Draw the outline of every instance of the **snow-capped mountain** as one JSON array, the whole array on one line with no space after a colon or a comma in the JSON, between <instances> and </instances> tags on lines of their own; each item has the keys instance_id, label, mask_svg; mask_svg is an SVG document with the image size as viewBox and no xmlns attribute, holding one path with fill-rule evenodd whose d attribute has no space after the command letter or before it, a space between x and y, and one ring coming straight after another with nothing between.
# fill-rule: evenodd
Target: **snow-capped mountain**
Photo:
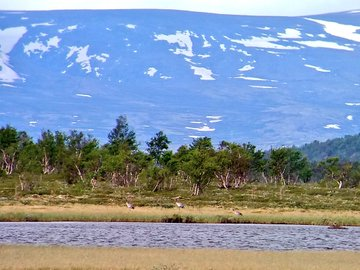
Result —
<instances>
[{"instance_id":1,"label":"snow-capped mountain","mask_svg":"<svg viewBox=\"0 0 360 270\"><path fill-rule=\"evenodd\" d=\"M359 132L360 106L360 11L303 17L273 17L220 15L178 11L144 10L115 10L91 11L0 12L0 127L8 124L27 132L36 139L44 129L65 131L75 129L91 134L105 143L118 115L126 115L142 146L160 130L164 131L172 142L173 147L189 143L198 136L209 136L216 143L223 139L236 142L250 142L262 148L284 145L299 145L316 139L321 140Z\"/></svg>"}]
</instances>

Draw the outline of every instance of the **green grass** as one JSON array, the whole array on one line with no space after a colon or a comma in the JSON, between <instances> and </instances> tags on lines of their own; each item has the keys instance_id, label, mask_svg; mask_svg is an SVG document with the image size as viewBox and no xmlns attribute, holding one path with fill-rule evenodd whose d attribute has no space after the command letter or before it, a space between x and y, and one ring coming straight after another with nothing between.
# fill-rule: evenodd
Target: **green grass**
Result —
<instances>
[{"instance_id":1,"label":"green grass","mask_svg":"<svg viewBox=\"0 0 360 270\"><path fill-rule=\"evenodd\" d=\"M99 182L100 186L93 191L88 182L69 185L61 176L51 175L29 176L29 181L34 183L33 189L26 191L21 191L18 176L4 177L0 178L0 205L22 204L27 205L46 205L77 204L116 205L123 205L128 195L132 195L132 201L139 207L151 207L174 208L174 197L181 196L182 202L193 207L245 208L258 209L305 209L346 211L360 211L360 188L347 188L339 189L318 184L301 184L284 186L271 184L248 184L236 189L219 189L216 185L210 186L199 196L191 196L189 186L178 187L171 190L155 192L138 187L112 187L108 182Z\"/></svg>"}]
</instances>

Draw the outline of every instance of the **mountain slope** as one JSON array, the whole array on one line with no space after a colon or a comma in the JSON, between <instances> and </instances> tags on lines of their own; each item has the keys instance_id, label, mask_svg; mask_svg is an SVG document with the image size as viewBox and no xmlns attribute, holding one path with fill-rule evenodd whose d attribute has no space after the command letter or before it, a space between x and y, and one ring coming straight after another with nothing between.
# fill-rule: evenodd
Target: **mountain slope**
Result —
<instances>
[{"instance_id":1,"label":"mountain slope","mask_svg":"<svg viewBox=\"0 0 360 270\"><path fill-rule=\"evenodd\" d=\"M307 17L265 17L220 15L175 11L147 10L109 10L97 11L0 12L0 125L10 124L27 131L36 138L42 129L61 130L77 129L90 133L105 142L108 133L114 126L116 116L126 114L142 145L160 129L166 133L175 147L187 143L199 136L210 136L216 141L223 140L245 142L249 141L263 148L284 145L298 145L315 140L323 140L358 132L360 76L360 12L350 12Z\"/></svg>"},{"instance_id":2,"label":"mountain slope","mask_svg":"<svg viewBox=\"0 0 360 270\"><path fill-rule=\"evenodd\" d=\"M348 135L341 138L337 138L329 140L323 142L315 141L311 143L302 146L298 149L307 156L310 161L321 161L331 157L338 157L342 161L360 162L360 134L356 135Z\"/></svg>"}]
</instances>

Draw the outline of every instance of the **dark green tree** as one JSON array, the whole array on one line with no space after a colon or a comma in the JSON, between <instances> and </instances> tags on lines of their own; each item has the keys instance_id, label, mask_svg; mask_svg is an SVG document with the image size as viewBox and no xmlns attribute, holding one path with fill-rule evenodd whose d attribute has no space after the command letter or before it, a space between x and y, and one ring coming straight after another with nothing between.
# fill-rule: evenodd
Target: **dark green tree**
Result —
<instances>
[{"instance_id":1,"label":"dark green tree","mask_svg":"<svg viewBox=\"0 0 360 270\"><path fill-rule=\"evenodd\" d=\"M42 173L45 174L60 173L64 172L65 168L65 162L68 157L68 155L65 144L67 137L63 132L57 131L53 132L48 130L42 132L40 138L38 139L37 144L39 151L39 157L40 157L39 161L42 167Z\"/></svg>"},{"instance_id":2,"label":"dark green tree","mask_svg":"<svg viewBox=\"0 0 360 270\"><path fill-rule=\"evenodd\" d=\"M352 164L353 166L352 171L351 171L348 183L348 187L352 188L355 187L360 186L360 164L358 163L354 163Z\"/></svg>"},{"instance_id":3,"label":"dark green tree","mask_svg":"<svg viewBox=\"0 0 360 270\"><path fill-rule=\"evenodd\" d=\"M344 185L348 185L348 182L351 182L351 178L356 175L356 169L353 169L353 164L350 162L342 162L341 164L339 157L331 157L319 162L318 166L323 170L324 176L324 181L335 182L337 183L339 189L343 187Z\"/></svg>"},{"instance_id":4,"label":"dark green tree","mask_svg":"<svg viewBox=\"0 0 360 270\"><path fill-rule=\"evenodd\" d=\"M105 154L103 160L103 169L106 173L106 178L111 182L113 186L127 186L136 185L140 174L147 165L147 159L145 154L138 149L138 144L136 140L136 135L134 131L130 129L126 116L121 115L116 120L116 125L108 135L109 142L105 146Z\"/></svg>"},{"instance_id":5,"label":"dark green tree","mask_svg":"<svg viewBox=\"0 0 360 270\"><path fill-rule=\"evenodd\" d=\"M271 150L268 164L269 166L270 174L275 182L280 181L285 185L285 184L298 181L302 177L306 177L307 179L312 175L309 175L310 165L306 158L298 149L292 148L281 147L281 148Z\"/></svg>"},{"instance_id":6,"label":"dark green tree","mask_svg":"<svg viewBox=\"0 0 360 270\"><path fill-rule=\"evenodd\" d=\"M56 163L57 159L56 152L56 146L55 135L49 130L45 131L43 131L39 140L38 141L38 147L40 148L42 159L41 157L42 170L43 174L50 174L54 172L56 168Z\"/></svg>"},{"instance_id":7,"label":"dark green tree","mask_svg":"<svg viewBox=\"0 0 360 270\"><path fill-rule=\"evenodd\" d=\"M37 144L33 143L33 141L29 139L23 146L18 155L17 170L17 172L21 174L25 173L36 174L41 174L42 172L42 166L40 161L41 157L41 155L40 150Z\"/></svg>"},{"instance_id":8,"label":"dark green tree","mask_svg":"<svg viewBox=\"0 0 360 270\"><path fill-rule=\"evenodd\" d=\"M160 131L148 142L146 142L148 148L146 149L153 162L149 164L146 171L144 171L145 176L147 185L154 192L163 189L171 189L174 177L176 173L172 170L174 163L170 162L173 157L172 151L168 151L170 141L167 137L163 132L164 131Z\"/></svg>"},{"instance_id":9,"label":"dark green tree","mask_svg":"<svg viewBox=\"0 0 360 270\"><path fill-rule=\"evenodd\" d=\"M195 139L191 145L187 154L182 161L181 168L186 174L189 178L192 184L192 194L197 196L202 193L207 185L211 183L214 178L214 174L216 169L215 152L210 138L205 137L201 138Z\"/></svg>"},{"instance_id":10,"label":"dark green tree","mask_svg":"<svg viewBox=\"0 0 360 270\"><path fill-rule=\"evenodd\" d=\"M66 164L68 177L68 181L71 183L76 182L77 176L83 183L85 180L85 174L93 174L94 172L90 171L87 166L91 160L94 157L93 152L99 150L99 146L98 141L94 138L81 132L75 130L71 130L69 134L66 138L66 149L67 153Z\"/></svg>"},{"instance_id":11,"label":"dark green tree","mask_svg":"<svg viewBox=\"0 0 360 270\"><path fill-rule=\"evenodd\" d=\"M163 158L166 152L166 151L169 147L170 141L167 137L163 132L164 131L160 131L148 142L146 142L147 146L148 146L147 151L151 157L155 160L155 165L159 167L164 165L165 161Z\"/></svg>"},{"instance_id":12,"label":"dark green tree","mask_svg":"<svg viewBox=\"0 0 360 270\"><path fill-rule=\"evenodd\" d=\"M134 131L130 129L128 123L127 118L128 117L120 115L116 120L116 125L108 135L109 144L108 145L110 152L116 154L122 149L128 149L132 151L136 151L138 149L138 145L136 141L136 135Z\"/></svg>"},{"instance_id":13,"label":"dark green tree","mask_svg":"<svg viewBox=\"0 0 360 270\"><path fill-rule=\"evenodd\" d=\"M112 186L122 186L126 187L133 186L137 185L139 177L144 168L148 167L149 161L146 155L140 151L130 151L130 149L124 149L120 150L117 154L110 153L108 149L106 149L107 153L103 156L102 169L105 173L107 180L111 182Z\"/></svg>"},{"instance_id":14,"label":"dark green tree","mask_svg":"<svg viewBox=\"0 0 360 270\"><path fill-rule=\"evenodd\" d=\"M339 158L337 157L329 157L324 160L320 162L319 163L318 165L324 172L325 181L326 180L334 181L339 177L340 173L340 165Z\"/></svg>"},{"instance_id":15,"label":"dark green tree","mask_svg":"<svg viewBox=\"0 0 360 270\"><path fill-rule=\"evenodd\" d=\"M30 137L23 131L17 131L14 127L8 126L0 128L0 170L7 175L11 175L16 169L19 154L31 141Z\"/></svg>"},{"instance_id":16,"label":"dark green tree","mask_svg":"<svg viewBox=\"0 0 360 270\"><path fill-rule=\"evenodd\" d=\"M235 143L231 143L223 141L220 144L219 149L216 154L216 159L217 169L215 173L217 178L223 187L227 189L231 186L238 188L242 184L246 183L249 179L250 173L251 172L252 156L250 152L245 147Z\"/></svg>"}]
</instances>

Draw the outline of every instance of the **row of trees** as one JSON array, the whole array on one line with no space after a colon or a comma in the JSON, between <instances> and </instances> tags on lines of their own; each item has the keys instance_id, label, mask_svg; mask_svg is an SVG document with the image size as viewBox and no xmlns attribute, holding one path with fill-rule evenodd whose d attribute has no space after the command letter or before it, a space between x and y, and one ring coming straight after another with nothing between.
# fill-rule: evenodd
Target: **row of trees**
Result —
<instances>
[{"instance_id":1,"label":"row of trees","mask_svg":"<svg viewBox=\"0 0 360 270\"><path fill-rule=\"evenodd\" d=\"M310 161L317 161L326 159L330 157L336 156L343 160L355 162L360 160L360 134L356 134L354 135L347 135L340 138L330 139L323 142L315 141L311 143L303 145L300 149L307 156Z\"/></svg>"},{"instance_id":2,"label":"row of trees","mask_svg":"<svg viewBox=\"0 0 360 270\"><path fill-rule=\"evenodd\" d=\"M206 137L196 139L189 145L183 145L175 152L169 150L170 141L166 135L161 131L148 141L146 151L141 151L134 131L129 128L126 116L119 116L116 120L116 125L108 135L108 142L102 146L97 139L76 130L72 130L67 134L57 131L44 130L36 143L24 131L17 131L14 127L8 126L0 128L0 176L4 177L8 175L29 173L34 174L61 174L70 185L80 181L90 184L91 180L106 181L114 186L143 186L154 191L174 188L177 184L188 185L193 195L200 195L209 184L216 182L221 189L237 188L249 182L280 183L284 185L292 183L305 182L323 179L339 183L339 187L346 185L354 186L359 184L360 174L360 167L355 163L341 163L338 158L330 158L321 162L311 164L305 156L296 148L277 148L266 152L259 150L250 143L244 144L222 141L216 149L213 145L211 139Z\"/></svg>"}]
</instances>

